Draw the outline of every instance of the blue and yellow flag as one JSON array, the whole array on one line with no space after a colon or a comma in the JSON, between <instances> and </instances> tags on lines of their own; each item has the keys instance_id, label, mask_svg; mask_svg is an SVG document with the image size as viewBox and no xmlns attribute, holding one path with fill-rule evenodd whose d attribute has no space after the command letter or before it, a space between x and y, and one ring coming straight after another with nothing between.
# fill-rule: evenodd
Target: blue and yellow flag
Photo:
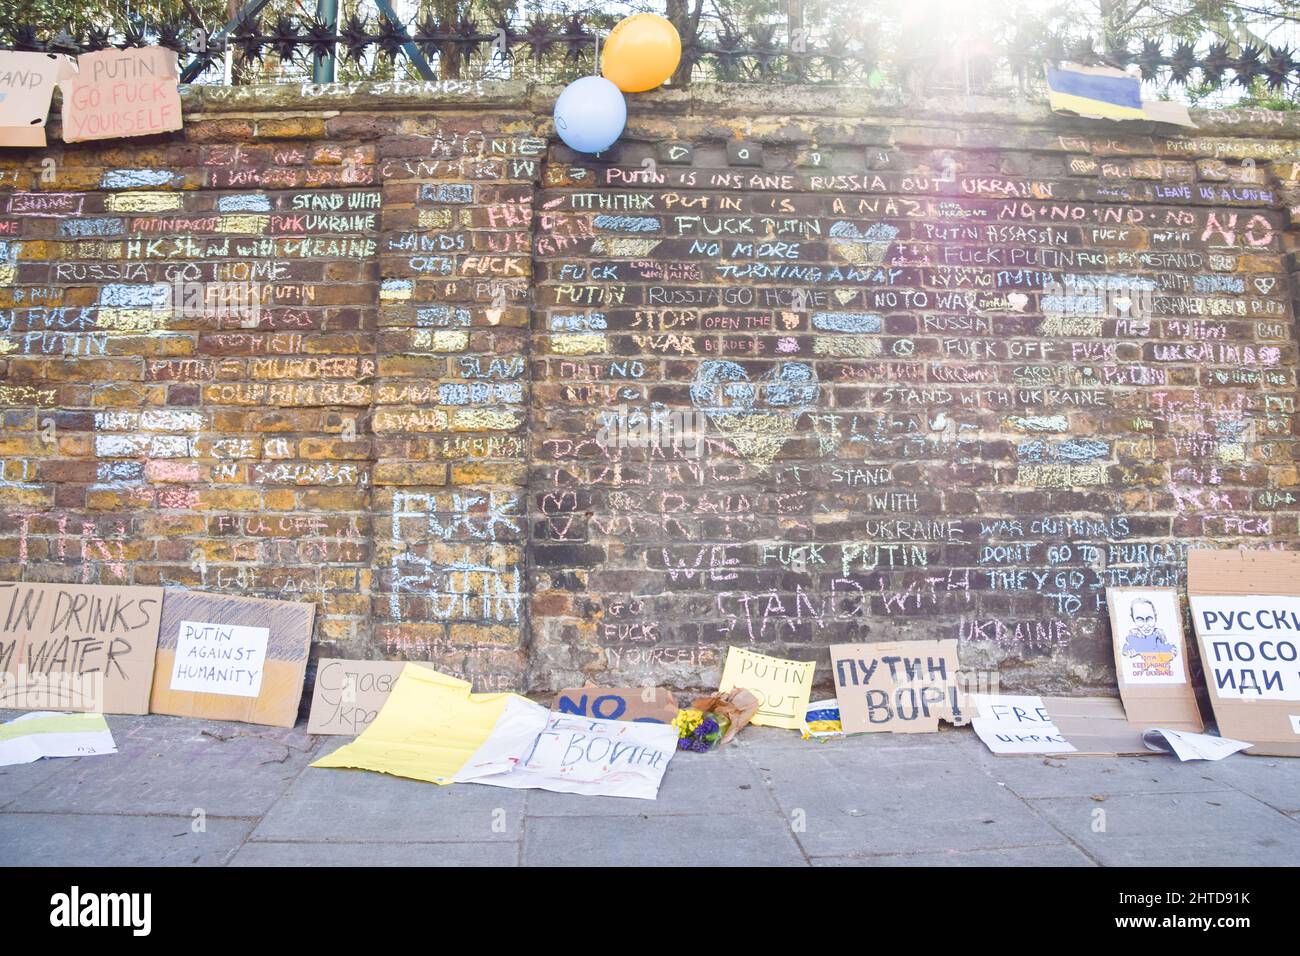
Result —
<instances>
[{"instance_id":1,"label":"blue and yellow flag","mask_svg":"<svg viewBox=\"0 0 1300 956\"><path fill-rule=\"evenodd\" d=\"M1051 109L1072 112L1083 116L1113 119L1146 119L1141 99L1140 80L1117 70L1064 64L1060 67L1047 67L1047 74Z\"/></svg>"},{"instance_id":2,"label":"blue and yellow flag","mask_svg":"<svg viewBox=\"0 0 1300 956\"><path fill-rule=\"evenodd\" d=\"M1118 120L1143 120L1189 126L1194 126L1184 106L1176 103L1155 101L1144 102L1141 97L1141 84L1139 79L1120 70L1107 67L1087 67L1070 63L1063 63L1059 66L1047 66L1050 105L1053 111L1067 112L1090 118Z\"/></svg>"}]
</instances>

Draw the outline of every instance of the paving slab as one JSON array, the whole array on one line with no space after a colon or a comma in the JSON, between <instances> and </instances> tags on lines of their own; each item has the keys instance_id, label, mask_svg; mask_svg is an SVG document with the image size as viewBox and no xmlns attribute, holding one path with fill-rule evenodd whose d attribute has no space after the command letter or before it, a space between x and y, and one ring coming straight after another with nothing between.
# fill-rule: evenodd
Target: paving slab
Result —
<instances>
[{"instance_id":1,"label":"paving slab","mask_svg":"<svg viewBox=\"0 0 1300 956\"><path fill-rule=\"evenodd\" d=\"M807 861L798 848L786 823L776 814L721 814L716 815L640 816L613 815L586 817L529 817L523 844L523 864L537 866L578 866L587 867L635 865L673 867L694 867L704 862L711 866L807 866Z\"/></svg>"},{"instance_id":2,"label":"paving slab","mask_svg":"<svg viewBox=\"0 0 1300 956\"><path fill-rule=\"evenodd\" d=\"M983 744L960 749L981 771L1023 797L1059 797L1148 792L1174 793L1230 789L1225 782L1211 774L1205 761L1182 762L1171 756L1134 757L1056 756L1033 755L999 756L989 752Z\"/></svg>"},{"instance_id":3,"label":"paving slab","mask_svg":"<svg viewBox=\"0 0 1300 956\"><path fill-rule=\"evenodd\" d=\"M355 842L507 842L519 839L524 811L525 791L471 784L438 785L370 771L307 767L271 808L255 831L256 839ZM338 738L338 747L347 741Z\"/></svg>"},{"instance_id":4,"label":"paving slab","mask_svg":"<svg viewBox=\"0 0 1300 956\"><path fill-rule=\"evenodd\" d=\"M156 716L140 717L108 715L107 719L119 753L77 759L74 765L24 791L5 805L7 810L84 813L152 813L188 816L197 807L211 816L250 817L264 813L311 759L318 741L300 729L283 729L245 724Z\"/></svg>"},{"instance_id":5,"label":"paving slab","mask_svg":"<svg viewBox=\"0 0 1300 956\"><path fill-rule=\"evenodd\" d=\"M714 752L705 754L676 753L671 758L656 800L592 796L576 798L572 795L539 790L528 790L527 814L572 816L715 813L719 807L726 807L731 812L775 812L775 807L765 787L762 775L745 754L726 746Z\"/></svg>"},{"instance_id":6,"label":"paving slab","mask_svg":"<svg viewBox=\"0 0 1300 956\"><path fill-rule=\"evenodd\" d=\"M85 758L45 758L30 763L0 767L0 811L20 796L46 781L55 774L66 771L77 764L81 759L96 760L101 757L89 757Z\"/></svg>"},{"instance_id":7,"label":"paving slab","mask_svg":"<svg viewBox=\"0 0 1300 956\"><path fill-rule=\"evenodd\" d=\"M1090 855L1105 865L1134 866L1294 866L1300 863L1300 823L1245 794L1232 791L1185 794L1139 794L1112 796L1100 802L1085 798L1048 798L1031 801L1034 806ZM1104 821L1104 832L1096 828Z\"/></svg>"},{"instance_id":8,"label":"paving slab","mask_svg":"<svg viewBox=\"0 0 1300 956\"><path fill-rule=\"evenodd\" d=\"M0 859L8 866L123 867L142 866L212 866L225 864L252 830L253 821L207 818L204 832L193 832L193 821L187 817L102 814L77 814L11 813L0 813Z\"/></svg>"},{"instance_id":9,"label":"paving slab","mask_svg":"<svg viewBox=\"0 0 1300 956\"><path fill-rule=\"evenodd\" d=\"M311 842L273 842L253 841L247 843L235 853L229 865L239 867L298 867L302 866L325 867L337 866L358 867L456 867L479 866L507 867L517 865L520 853L519 843L510 842L482 843L335 843Z\"/></svg>"},{"instance_id":10,"label":"paving slab","mask_svg":"<svg viewBox=\"0 0 1300 956\"><path fill-rule=\"evenodd\" d=\"M773 792L787 819L803 827L795 835L809 855L849 855L1011 847L1068 842L1051 826L1042 820L1022 799L979 772L950 748L942 746L927 748L875 748L867 754L836 754L832 752L803 755L780 753L765 755Z\"/></svg>"},{"instance_id":11,"label":"paving slab","mask_svg":"<svg viewBox=\"0 0 1300 956\"><path fill-rule=\"evenodd\" d=\"M932 867L1011 867L1024 866L1047 867L1096 867L1096 863L1073 845L1052 845L958 851L939 851L923 853L905 853L858 857L812 857L813 866Z\"/></svg>"},{"instance_id":12,"label":"paving slab","mask_svg":"<svg viewBox=\"0 0 1300 956\"><path fill-rule=\"evenodd\" d=\"M905 749L962 743L971 732L967 729L956 728L941 723L939 731L931 734L897 734L887 733L855 734L842 737L802 739L801 732L779 728L749 726L726 747L742 752L765 753L787 751L809 752L830 751L854 751L858 749Z\"/></svg>"},{"instance_id":13,"label":"paving slab","mask_svg":"<svg viewBox=\"0 0 1300 956\"><path fill-rule=\"evenodd\" d=\"M39 784L54 774L64 771L75 764L79 758L51 758L38 760L30 763L0 767L0 811L15 798ZM0 723L6 723L21 715L25 711L6 709L0 709Z\"/></svg>"},{"instance_id":14,"label":"paving slab","mask_svg":"<svg viewBox=\"0 0 1300 956\"><path fill-rule=\"evenodd\" d=\"M1288 813L1300 813L1300 758L1241 755L1233 755L1216 762L1206 762L1205 772L1216 780L1252 795L1275 809Z\"/></svg>"}]
</instances>

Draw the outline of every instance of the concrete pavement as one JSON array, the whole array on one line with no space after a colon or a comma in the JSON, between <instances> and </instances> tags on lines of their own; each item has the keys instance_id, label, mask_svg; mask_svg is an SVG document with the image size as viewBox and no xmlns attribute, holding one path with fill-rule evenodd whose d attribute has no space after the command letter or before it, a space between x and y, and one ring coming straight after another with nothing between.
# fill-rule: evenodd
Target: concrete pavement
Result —
<instances>
[{"instance_id":1,"label":"concrete pavement","mask_svg":"<svg viewBox=\"0 0 1300 956\"><path fill-rule=\"evenodd\" d=\"M688 865L692 864L882 866L929 865L1161 866L1294 865L1300 861L1300 760L1234 755L1217 763L1179 763L1173 757L1107 758L994 757L967 728L930 735L869 735L824 742L802 741L796 732L751 727L717 754L673 756L657 801L579 796L466 784L443 787L361 771L308 768L310 760L347 742L345 737L310 737L304 731L156 716L109 716L119 754L50 760L0 769L0 864L27 866L234 865Z\"/></svg>"}]
</instances>

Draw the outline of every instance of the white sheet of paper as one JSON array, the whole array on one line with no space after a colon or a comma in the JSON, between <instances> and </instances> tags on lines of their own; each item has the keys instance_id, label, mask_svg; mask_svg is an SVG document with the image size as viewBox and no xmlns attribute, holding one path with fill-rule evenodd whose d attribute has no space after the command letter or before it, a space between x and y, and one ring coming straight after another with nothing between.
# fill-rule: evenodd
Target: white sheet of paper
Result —
<instances>
[{"instance_id":1,"label":"white sheet of paper","mask_svg":"<svg viewBox=\"0 0 1300 956\"><path fill-rule=\"evenodd\" d=\"M1018 724L1051 724L1052 720L1045 707L1040 696L1030 695L974 694L969 695L970 704L974 706L979 717L991 720L1006 721Z\"/></svg>"},{"instance_id":2,"label":"white sheet of paper","mask_svg":"<svg viewBox=\"0 0 1300 956\"><path fill-rule=\"evenodd\" d=\"M504 773L493 768L501 766L503 755L508 763L516 742L508 739L493 745L491 738L457 775L456 780L520 789L531 788L587 795L603 795L655 800L665 769L677 746L677 730L670 725L589 718L550 712L540 733L536 733L518 763ZM472 764L482 764L482 771L467 770ZM507 728L501 727L503 737L512 736Z\"/></svg>"},{"instance_id":3,"label":"white sheet of paper","mask_svg":"<svg viewBox=\"0 0 1300 956\"><path fill-rule=\"evenodd\" d=\"M974 731L992 752L998 754L1043 754L1076 752L1076 748L1068 742L1052 721L1040 697L1029 695L1001 695L971 694L970 698L979 715L971 721Z\"/></svg>"},{"instance_id":4,"label":"white sheet of paper","mask_svg":"<svg viewBox=\"0 0 1300 956\"><path fill-rule=\"evenodd\" d=\"M1143 740L1148 749L1157 752L1172 752L1182 761L1205 759L1206 760L1218 760L1252 746L1252 743L1227 738L1157 727L1144 731Z\"/></svg>"},{"instance_id":5,"label":"white sheet of paper","mask_svg":"<svg viewBox=\"0 0 1300 956\"><path fill-rule=\"evenodd\" d=\"M524 758L546 726L550 711L542 705L523 698L509 698L489 736L452 779L457 782L485 782L476 778L511 772Z\"/></svg>"},{"instance_id":6,"label":"white sheet of paper","mask_svg":"<svg viewBox=\"0 0 1300 956\"><path fill-rule=\"evenodd\" d=\"M1076 748L1068 742L1053 724L1039 724L1032 727L1012 721L1002 721L976 717L972 722L973 729L991 752L998 754L1044 754L1076 752Z\"/></svg>"},{"instance_id":7,"label":"white sheet of paper","mask_svg":"<svg viewBox=\"0 0 1300 956\"><path fill-rule=\"evenodd\" d=\"M0 726L0 766L28 763L47 757L73 757L117 753L115 743L103 715L95 713L71 714L48 712L32 712Z\"/></svg>"},{"instance_id":8,"label":"white sheet of paper","mask_svg":"<svg viewBox=\"0 0 1300 956\"><path fill-rule=\"evenodd\" d=\"M256 698L260 694L270 630L264 627L181 621L170 687L174 690Z\"/></svg>"}]
</instances>

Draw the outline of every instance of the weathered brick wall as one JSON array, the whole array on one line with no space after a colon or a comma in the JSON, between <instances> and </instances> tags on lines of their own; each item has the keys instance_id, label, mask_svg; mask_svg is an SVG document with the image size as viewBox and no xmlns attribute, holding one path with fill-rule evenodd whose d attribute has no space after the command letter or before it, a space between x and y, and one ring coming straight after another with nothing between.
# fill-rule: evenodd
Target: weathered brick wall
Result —
<instances>
[{"instance_id":1,"label":"weathered brick wall","mask_svg":"<svg viewBox=\"0 0 1300 956\"><path fill-rule=\"evenodd\" d=\"M0 406L3 412L0 575L38 580L157 583L317 601L320 654L430 659L488 689L546 689L588 678L710 686L729 642L822 661L829 642L956 636L967 664L1000 668L1007 685L1048 689L1104 685L1111 679L1103 591L1111 584L1181 585L1187 546L1294 547L1298 539L1289 202L1300 202L1300 126L1282 113L1198 113L1202 129L1172 137L1050 117L1044 109L985 102L901 104L814 90L705 89L637 96L622 144L600 160L572 156L549 135L553 89L457 84L188 91L186 131L170 138L0 153ZM214 298L252 292L257 308ZM665 423L705 429L672 436Z\"/></svg>"}]
</instances>

